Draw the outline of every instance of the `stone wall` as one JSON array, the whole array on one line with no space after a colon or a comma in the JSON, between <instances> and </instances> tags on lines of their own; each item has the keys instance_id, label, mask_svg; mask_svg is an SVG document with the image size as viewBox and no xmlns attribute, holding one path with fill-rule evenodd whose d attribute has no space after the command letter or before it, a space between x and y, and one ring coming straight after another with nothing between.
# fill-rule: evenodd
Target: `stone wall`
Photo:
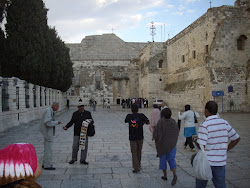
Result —
<instances>
[{"instance_id":1,"label":"stone wall","mask_svg":"<svg viewBox=\"0 0 250 188\"><path fill-rule=\"evenodd\" d=\"M139 83L138 64L139 52L147 43L131 43L125 42L113 34L104 34L102 35L98 35L88 36L83 39L80 44L66 44L70 49L70 57L73 63L74 76L73 83L68 92L71 97L76 96L76 100L82 99L86 105L91 98L96 100L98 105L103 103L103 100L109 99L111 104L116 104L123 99L135 97L139 97L138 87Z\"/></svg>"},{"instance_id":2,"label":"stone wall","mask_svg":"<svg viewBox=\"0 0 250 188\"><path fill-rule=\"evenodd\" d=\"M171 107L183 108L184 104L189 104L195 109L202 111L207 100L216 100L219 105L219 111L250 111L249 94L249 73L247 65L250 58L249 39L250 35L249 30L249 14L247 10L241 7L224 6L210 9L202 16L172 39L167 41L167 50L164 62L167 62L167 79L165 87L166 95L170 99L167 101ZM245 39L244 50L237 50L237 39L241 36L246 36L247 40ZM218 96L212 97L212 91L224 91L225 97ZM233 86L233 92L228 92L228 86Z\"/></svg>"},{"instance_id":3,"label":"stone wall","mask_svg":"<svg viewBox=\"0 0 250 188\"><path fill-rule=\"evenodd\" d=\"M162 80L166 80L166 76L164 72L164 66L160 67L159 66L159 61L162 61L162 65L164 65L164 52L165 46L164 48L164 43L159 43L151 42L153 43L148 43L141 52L140 55L140 59L139 64L140 70L139 91L139 95L143 97L148 99L149 103L149 105L152 105L152 102L157 99L161 99L165 100L163 97L164 85L162 81Z\"/></svg>"},{"instance_id":4,"label":"stone wall","mask_svg":"<svg viewBox=\"0 0 250 188\"><path fill-rule=\"evenodd\" d=\"M41 118L42 114L47 107L51 106L53 102L59 102L59 107L58 111L64 111L66 104L65 94L58 90L53 89L35 85L24 81L14 77L10 78L4 78L0 77L0 107L1 105L0 112L0 132L3 132L9 129L9 128ZM37 98L34 101L34 96Z\"/></svg>"}]
</instances>

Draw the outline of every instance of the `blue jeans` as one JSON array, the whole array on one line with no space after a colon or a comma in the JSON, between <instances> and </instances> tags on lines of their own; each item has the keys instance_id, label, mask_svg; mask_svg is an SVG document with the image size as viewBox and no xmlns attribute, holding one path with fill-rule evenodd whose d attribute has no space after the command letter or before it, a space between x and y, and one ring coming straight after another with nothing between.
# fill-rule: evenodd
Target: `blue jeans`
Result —
<instances>
[{"instance_id":1,"label":"blue jeans","mask_svg":"<svg viewBox=\"0 0 250 188\"><path fill-rule=\"evenodd\" d=\"M211 166L213 178L212 179L213 183L215 187L216 188L226 188L225 179L225 166ZM209 181L205 180L202 180L196 179L196 188L205 188L207 186L207 182Z\"/></svg>"}]
</instances>

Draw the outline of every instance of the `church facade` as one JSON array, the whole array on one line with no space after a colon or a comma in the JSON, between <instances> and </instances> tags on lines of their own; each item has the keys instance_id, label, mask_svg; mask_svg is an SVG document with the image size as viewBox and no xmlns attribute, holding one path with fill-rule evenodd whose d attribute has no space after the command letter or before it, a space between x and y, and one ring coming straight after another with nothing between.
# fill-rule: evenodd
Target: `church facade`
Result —
<instances>
[{"instance_id":1,"label":"church facade","mask_svg":"<svg viewBox=\"0 0 250 188\"><path fill-rule=\"evenodd\" d=\"M148 43L135 43L125 42L113 34L109 34L89 36L85 37L80 44L66 44L70 49L70 53L71 59L74 65L74 81L72 86L66 94L73 102L80 98L86 103L93 97L100 104L103 99L110 99L112 104L117 104L124 98L136 98L140 97L147 98L150 104L156 99L162 99L167 102L171 108L183 109L185 104L189 104L196 110L203 111L205 103L209 100L214 100L218 103L220 112L231 111L239 111L250 112L250 82L249 78L250 70L250 47L249 43L250 31L250 10L248 1L239 0L235 2L235 6L224 6L211 8L203 15L174 37L163 43L150 42Z\"/></svg>"}]
</instances>

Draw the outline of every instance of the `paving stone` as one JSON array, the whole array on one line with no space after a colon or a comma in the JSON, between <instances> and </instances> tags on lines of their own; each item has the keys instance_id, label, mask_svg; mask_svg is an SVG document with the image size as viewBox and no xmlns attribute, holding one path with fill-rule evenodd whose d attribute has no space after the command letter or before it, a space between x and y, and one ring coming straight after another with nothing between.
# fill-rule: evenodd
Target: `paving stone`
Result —
<instances>
[{"instance_id":1,"label":"paving stone","mask_svg":"<svg viewBox=\"0 0 250 188\"><path fill-rule=\"evenodd\" d=\"M86 181L82 181L82 183L81 188L101 188L102 187L101 184L101 180L84 180Z\"/></svg>"},{"instance_id":2,"label":"paving stone","mask_svg":"<svg viewBox=\"0 0 250 188\"><path fill-rule=\"evenodd\" d=\"M120 180L121 179L103 179L102 178L101 183L102 188L122 188L122 186Z\"/></svg>"},{"instance_id":3,"label":"paving stone","mask_svg":"<svg viewBox=\"0 0 250 188\"><path fill-rule=\"evenodd\" d=\"M130 109L121 110L115 107L109 110L102 108L95 112L92 111L92 115L95 121L96 129L96 135L89 139L89 147L87 159L90 165L82 165L78 161L71 165L68 163L71 159L73 138L73 127L64 132L61 127L57 127L53 145L53 164L57 169L54 171L43 170L42 175L36 180L43 188L78 187L88 187L86 188L97 187L103 188L132 187L171 187L172 173L168 168L167 172L169 180L165 181L160 178L163 174L159 167L159 158L156 158L156 153L155 144L152 140L152 134L148 129L148 125L144 126L144 141L142 153L142 170L136 174L132 173L132 160L128 135L128 126L124 123L124 119L127 113L130 113ZM240 113L238 114L219 114L224 118L232 125L241 136L241 140L238 145L229 152L226 169L226 181L227 187L232 188L240 187L241 188L249 187L250 177L250 147L249 149L250 142L249 135L250 129L249 125L250 117ZM20 142L29 142L34 145L37 152L38 160L42 165L43 157L43 138L39 131L39 120L36 123L15 128L0 134L0 149L10 144ZM178 177L177 184L173 187L178 188L188 187L187 188L195 187L195 177L190 163L190 159L193 153L183 148L183 143L185 142L183 126L178 137L176 160L177 164L177 175ZM71 109L55 117L61 119L65 123L69 121L76 108L69 108ZM151 109L140 109L140 111L150 117ZM177 120L177 111L172 109L173 118ZM214 187L210 180L207 187ZM77 157L80 158L80 150Z\"/></svg>"}]
</instances>

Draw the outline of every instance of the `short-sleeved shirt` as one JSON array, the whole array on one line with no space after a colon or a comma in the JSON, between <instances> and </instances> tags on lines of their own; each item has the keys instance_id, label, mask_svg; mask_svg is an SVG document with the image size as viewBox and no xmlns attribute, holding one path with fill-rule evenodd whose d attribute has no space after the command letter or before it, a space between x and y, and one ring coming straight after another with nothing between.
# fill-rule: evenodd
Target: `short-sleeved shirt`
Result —
<instances>
[{"instance_id":1,"label":"short-sleeved shirt","mask_svg":"<svg viewBox=\"0 0 250 188\"><path fill-rule=\"evenodd\" d=\"M216 115L212 115L212 116L207 117L205 121L200 125L198 132L198 138L197 142L201 145L205 145L205 150L206 154L211 166L222 166L226 165L227 155L228 143L228 139L232 140L236 140L239 136L229 123L225 120L220 118Z\"/></svg>"},{"instance_id":2,"label":"short-sleeved shirt","mask_svg":"<svg viewBox=\"0 0 250 188\"><path fill-rule=\"evenodd\" d=\"M133 141L136 140L140 140L144 139L143 130L143 125L146 124L144 123L149 124L149 120L144 114L140 113L135 113L131 114L128 114L125 119L125 123L129 123L129 140Z\"/></svg>"}]
</instances>

